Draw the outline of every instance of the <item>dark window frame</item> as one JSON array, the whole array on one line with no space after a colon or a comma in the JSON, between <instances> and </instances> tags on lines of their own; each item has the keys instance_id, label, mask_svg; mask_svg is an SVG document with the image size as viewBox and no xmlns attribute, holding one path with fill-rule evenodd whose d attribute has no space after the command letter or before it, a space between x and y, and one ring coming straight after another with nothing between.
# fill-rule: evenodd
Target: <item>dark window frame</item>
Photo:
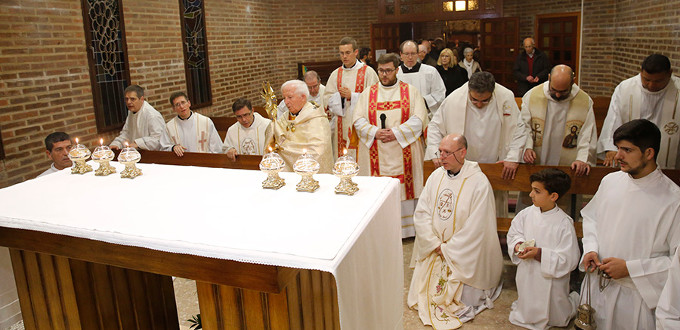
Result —
<instances>
[{"instance_id":1,"label":"dark window frame","mask_svg":"<svg viewBox=\"0 0 680 330\"><path fill-rule=\"evenodd\" d=\"M127 111L124 100L124 89L131 84L126 36L125 30L122 0L108 0L108 2L114 2L117 6L119 19L118 26L119 26L117 43L121 46L119 60L123 61L116 65L120 67L120 70L118 88L102 88L101 83L106 81L98 81L98 64L93 47L92 28L92 22L89 14L90 2L95 1L102 4L102 1L94 0L81 0L81 4L88 59L88 64L93 100L93 105L97 130L98 133L108 132L123 128L127 115ZM114 103L104 104L104 99L113 100Z\"/></svg>"},{"instance_id":2,"label":"dark window frame","mask_svg":"<svg viewBox=\"0 0 680 330\"><path fill-rule=\"evenodd\" d=\"M204 1L200 0L201 23L200 34L196 41L203 41L202 45L196 47L203 50L204 55L204 68L197 70L192 68L190 63L193 59L188 48L188 43L187 28L185 20L185 0L179 0L180 27L182 34L182 41L186 82L187 94L192 103L192 109L198 109L212 105L212 96L209 63L209 56L205 17ZM202 76L197 78L195 74ZM206 86L201 86L202 82Z\"/></svg>"}]
</instances>

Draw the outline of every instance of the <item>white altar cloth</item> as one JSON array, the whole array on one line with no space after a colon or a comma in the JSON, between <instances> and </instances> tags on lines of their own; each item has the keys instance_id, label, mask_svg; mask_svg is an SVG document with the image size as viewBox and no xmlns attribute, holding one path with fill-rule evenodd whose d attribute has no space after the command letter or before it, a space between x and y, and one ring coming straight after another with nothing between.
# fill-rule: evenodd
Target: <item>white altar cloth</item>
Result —
<instances>
[{"instance_id":1,"label":"white altar cloth","mask_svg":"<svg viewBox=\"0 0 680 330\"><path fill-rule=\"evenodd\" d=\"M267 176L258 171L147 164L137 164L144 174L132 180L120 178L121 164L112 162L119 172L105 177L97 177L91 172L84 175L71 175L69 169L31 180L0 190L0 226L40 231L151 249L260 264L326 271L333 274L337 283L340 320L343 329L402 329L403 272L398 181L390 178L354 177L360 189L354 196L336 195L333 190L339 179L331 175L315 175L321 186L315 193L296 192L295 187L300 177L293 173L281 173L287 185L278 190L261 189L261 183Z\"/></svg>"}]
</instances>

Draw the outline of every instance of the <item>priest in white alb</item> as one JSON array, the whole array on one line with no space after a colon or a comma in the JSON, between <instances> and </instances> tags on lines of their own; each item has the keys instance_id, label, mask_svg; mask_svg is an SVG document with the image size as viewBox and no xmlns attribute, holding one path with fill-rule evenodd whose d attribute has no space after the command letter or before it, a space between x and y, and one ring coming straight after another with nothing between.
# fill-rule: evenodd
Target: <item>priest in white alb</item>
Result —
<instances>
[{"instance_id":1,"label":"priest in white alb","mask_svg":"<svg viewBox=\"0 0 680 330\"><path fill-rule=\"evenodd\" d=\"M128 114L124 125L119 135L110 144L110 149L121 149L127 141L129 146L145 150L160 150L160 141L165 129L165 122L163 116L146 101L144 95L144 89L137 85L130 85L124 90L125 98L125 102L128 109Z\"/></svg>"},{"instance_id":2,"label":"priest in white alb","mask_svg":"<svg viewBox=\"0 0 680 330\"><path fill-rule=\"evenodd\" d=\"M419 200L414 217L417 231L411 266L415 265L407 300L408 306L417 308L420 318L425 325L432 325L434 329L456 329L486 308L493 308L495 299L500 295L503 259L497 233L494 199L490 183L476 162L466 160L467 142L463 135L453 134L443 138L440 144L439 151L442 166L435 170L429 177Z\"/></svg>"},{"instance_id":3,"label":"priest in white alb","mask_svg":"<svg viewBox=\"0 0 680 330\"><path fill-rule=\"evenodd\" d=\"M232 110L238 122L228 128L225 138L223 148L227 155L232 161L236 161L236 155L262 155L267 152L266 147L267 142L271 137L272 131L270 127L271 120L263 117L258 113L253 111L251 102L247 99L243 98L238 98L232 105Z\"/></svg>"},{"instance_id":4,"label":"priest in white alb","mask_svg":"<svg viewBox=\"0 0 680 330\"><path fill-rule=\"evenodd\" d=\"M680 134L679 130L680 122L680 78L673 75L670 61L666 56L659 54L652 54L643 61L640 74L625 80L618 85L612 95L608 112L603 125L597 147L598 156L604 159L605 166L616 166L614 159L617 150L613 142L613 131L624 123L634 119L646 119L652 121L661 131L662 136L658 159L659 166L663 169L680 169Z\"/></svg>"},{"instance_id":5,"label":"priest in white alb","mask_svg":"<svg viewBox=\"0 0 680 330\"><path fill-rule=\"evenodd\" d=\"M446 96L446 87L437 69L432 66L418 62L418 47L414 41L410 40L405 40L400 46L400 52L402 63L397 74L399 80L414 86L418 89L425 101L428 111L428 117L431 118L437 111Z\"/></svg>"},{"instance_id":6,"label":"priest in white alb","mask_svg":"<svg viewBox=\"0 0 680 330\"><path fill-rule=\"evenodd\" d=\"M191 110L191 104L187 95L183 92L176 92L170 95L170 103L177 116L166 123L166 129L161 138L161 151L173 151L177 156L182 157L185 152L210 153L222 153L222 142L212 120Z\"/></svg>"},{"instance_id":7,"label":"priest in white alb","mask_svg":"<svg viewBox=\"0 0 680 330\"><path fill-rule=\"evenodd\" d=\"M623 124L613 134L614 143L618 149L614 159L620 164L621 171L611 173L603 178L595 195L582 211L583 221L583 255L579 270L586 270L589 281L584 280L580 296L587 294L589 282L590 304L595 310L595 318L598 329L655 329L655 313L671 262L680 241L680 187L663 174L657 165L657 158L661 137L659 129L649 120L637 119Z\"/></svg>"},{"instance_id":8,"label":"priest in white alb","mask_svg":"<svg viewBox=\"0 0 680 330\"><path fill-rule=\"evenodd\" d=\"M333 161L329 123L325 111L318 106L307 101L309 92L305 83L299 80L291 80L284 83L281 88L284 100L289 110L284 112L284 116L275 120L272 124L273 128L273 138L267 145L278 147L278 152L285 161L285 171L292 171L296 160L305 153L315 158L320 165L319 173L332 173Z\"/></svg>"},{"instance_id":9,"label":"priest in white alb","mask_svg":"<svg viewBox=\"0 0 680 330\"><path fill-rule=\"evenodd\" d=\"M381 56L377 63L380 76L380 83L371 86L360 95L354 113L354 127L359 137L358 163L360 167L359 175L369 176L387 176L397 178L401 181L401 193L402 237L411 237L415 235L412 217L414 209L423 186L423 162L424 148L421 136L427 124L427 113L423 99L415 87L397 79L396 71L400 61L396 54L390 53Z\"/></svg>"},{"instance_id":10,"label":"priest in white alb","mask_svg":"<svg viewBox=\"0 0 680 330\"><path fill-rule=\"evenodd\" d=\"M470 143L466 159L480 163L491 163L504 162L503 179L513 179L519 164L527 136L525 130L516 130L518 120L520 112L515 100L513 92L495 82L493 75L488 72L478 72L473 74L468 82L453 92L446 98L437 112L433 117L428 126L427 148L425 154L425 160L432 160L436 166L440 166L436 153L443 136L454 133L465 135ZM497 217L508 217L508 194L504 191L494 191L496 202Z\"/></svg>"},{"instance_id":11,"label":"priest in white alb","mask_svg":"<svg viewBox=\"0 0 680 330\"><path fill-rule=\"evenodd\" d=\"M368 87L378 83L378 77L373 69L357 59L358 52L359 50L355 39L349 37L345 37L340 40L338 48L343 65L332 72L327 82L323 97L323 105L327 107L327 111L336 117L336 122L335 135L333 139L334 158L342 156L345 149L348 149L348 155L357 158L357 141L350 141L353 136L357 136L352 131L352 123L353 113L357 103L360 94Z\"/></svg>"}]
</instances>

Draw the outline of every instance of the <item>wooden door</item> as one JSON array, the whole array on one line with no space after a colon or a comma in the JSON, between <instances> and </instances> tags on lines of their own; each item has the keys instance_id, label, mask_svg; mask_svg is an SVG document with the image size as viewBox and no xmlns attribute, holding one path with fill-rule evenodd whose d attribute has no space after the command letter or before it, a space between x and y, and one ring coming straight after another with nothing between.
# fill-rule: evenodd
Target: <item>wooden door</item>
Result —
<instances>
[{"instance_id":1,"label":"wooden door","mask_svg":"<svg viewBox=\"0 0 680 330\"><path fill-rule=\"evenodd\" d=\"M552 66L563 64L570 66L578 74L579 45L580 31L580 18L579 13L561 13L559 14L541 15L537 16L536 23L536 34L537 38L536 42L538 49L545 52L549 59Z\"/></svg>"},{"instance_id":2,"label":"wooden door","mask_svg":"<svg viewBox=\"0 0 680 330\"><path fill-rule=\"evenodd\" d=\"M373 52L374 58L377 62L377 56L375 56L375 51L381 49L386 49L388 53L393 52L399 53L400 37L400 25L397 23L392 23L388 24L371 24L371 51Z\"/></svg>"},{"instance_id":3,"label":"wooden door","mask_svg":"<svg viewBox=\"0 0 680 330\"><path fill-rule=\"evenodd\" d=\"M516 90L517 83L512 76L512 69L519 50L519 18L514 17L485 19L481 20L481 66L484 71L488 71L494 75L496 82L511 90Z\"/></svg>"}]
</instances>

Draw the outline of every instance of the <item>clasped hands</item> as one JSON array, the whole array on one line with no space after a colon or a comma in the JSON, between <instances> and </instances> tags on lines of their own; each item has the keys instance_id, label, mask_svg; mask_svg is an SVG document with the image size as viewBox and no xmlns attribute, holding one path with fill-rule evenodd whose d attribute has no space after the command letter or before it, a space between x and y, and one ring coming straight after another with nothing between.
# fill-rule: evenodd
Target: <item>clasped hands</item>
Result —
<instances>
[{"instance_id":1,"label":"clasped hands","mask_svg":"<svg viewBox=\"0 0 680 330\"><path fill-rule=\"evenodd\" d=\"M392 130L387 128L383 128L385 129L380 129L376 132L375 139L376 139L384 143L385 143L397 140Z\"/></svg>"},{"instance_id":2,"label":"clasped hands","mask_svg":"<svg viewBox=\"0 0 680 330\"><path fill-rule=\"evenodd\" d=\"M597 268L614 279L618 279L629 276L629 274L625 260L618 258L605 258L600 262L597 252L592 251L585 254L583 258L582 264L586 272L594 272Z\"/></svg>"},{"instance_id":3,"label":"clasped hands","mask_svg":"<svg viewBox=\"0 0 680 330\"><path fill-rule=\"evenodd\" d=\"M570 167L574 170L577 176L589 175L591 169L590 165L582 161L577 160L573 162ZM525 163L533 164L537 157L536 152L532 149L526 149L523 158Z\"/></svg>"},{"instance_id":4,"label":"clasped hands","mask_svg":"<svg viewBox=\"0 0 680 330\"><path fill-rule=\"evenodd\" d=\"M519 252L519 246L524 242L519 242L515 245L514 249L515 253L517 253L518 258L526 260L527 259L533 259L540 262L541 260L542 253L542 249L538 247L525 247L523 251Z\"/></svg>"}]
</instances>

